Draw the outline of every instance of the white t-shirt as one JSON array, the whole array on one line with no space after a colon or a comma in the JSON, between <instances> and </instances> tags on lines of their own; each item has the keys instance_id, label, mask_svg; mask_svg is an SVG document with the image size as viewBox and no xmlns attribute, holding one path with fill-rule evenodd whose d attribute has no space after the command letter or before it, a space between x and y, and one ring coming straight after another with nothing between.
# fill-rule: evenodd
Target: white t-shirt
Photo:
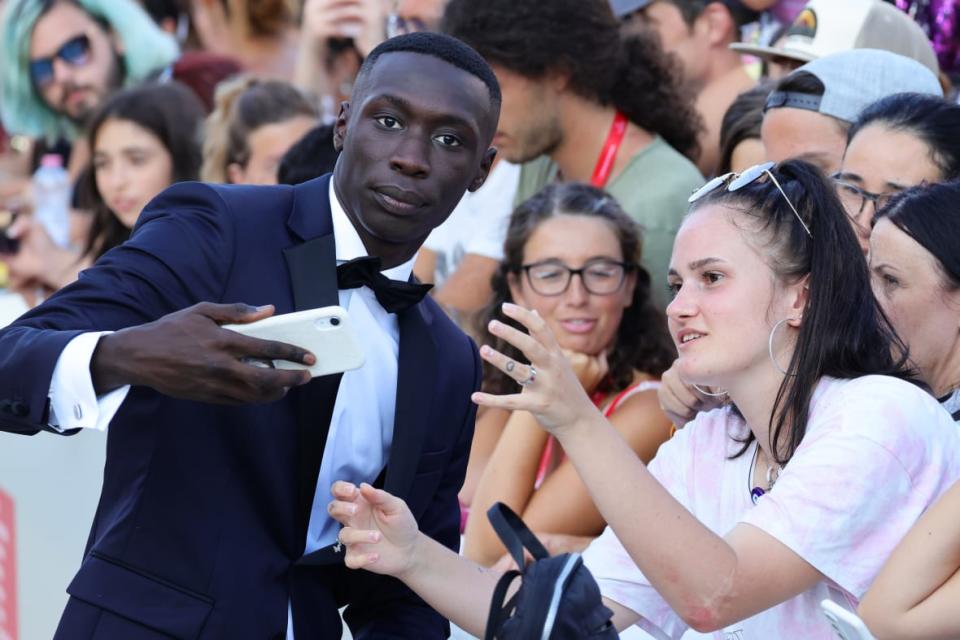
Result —
<instances>
[{"instance_id":1,"label":"white t-shirt","mask_svg":"<svg viewBox=\"0 0 960 640\"><path fill-rule=\"evenodd\" d=\"M772 489L754 505L750 497L750 469L755 443L740 457L729 459L740 447L731 436L744 436L747 425L728 407L701 414L661 447L648 469L678 501L712 531L723 537L741 522L753 525L780 541L824 574L826 579L800 595L712 635L733 640L767 640L775 638L833 639L835 635L820 610L819 602L828 598L853 611L890 553L928 505L960 478L960 432L936 399L907 382L884 376L867 376L852 380L823 379L814 393L806 435ZM638 625L656 638L679 638L688 627L646 580L609 527L585 552L585 563L597 579L603 595L643 616Z\"/></svg>"},{"instance_id":2,"label":"white t-shirt","mask_svg":"<svg viewBox=\"0 0 960 640\"><path fill-rule=\"evenodd\" d=\"M485 183L478 191L465 193L461 201L445 222L432 231L423 246L437 254L434 283L438 288L454 272L464 256L469 253L491 258L499 262L503 259L503 247L520 175L520 166L501 160L496 165Z\"/></svg>"}]
</instances>

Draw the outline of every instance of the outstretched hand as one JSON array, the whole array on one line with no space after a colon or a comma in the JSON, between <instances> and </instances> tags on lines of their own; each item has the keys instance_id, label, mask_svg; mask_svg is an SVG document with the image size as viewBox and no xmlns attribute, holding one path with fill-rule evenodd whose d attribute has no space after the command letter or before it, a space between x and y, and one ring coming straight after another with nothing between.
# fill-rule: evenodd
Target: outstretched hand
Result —
<instances>
[{"instance_id":1,"label":"outstretched hand","mask_svg":"<svg viewBox=\"0 0 960 640\"><path fill-rule=\"evenodd\" d=\"M495 320L489 326L490 332L520 350L530 364L519 363L488 346L481 347L480 356L522 385L521 393L500 396L479 392L473 394L472 400L479 405L500 408L512 411L523 410L531 412L543 427L554 434L584 418L594 417L597 412L566 356L543 319L537 313L507 302L503 306L504 314L520 323L528 330L528 334Z\"/></svg>"},{"instance_id":2,"label":"outstretched hand","mask_svg":"<svg viewBox=\"0 0 960 640\"><path fill-rule=\"evenodd\" d=\"M417 548L420 535L417 523L405 502L381 489L377 489L366 483L357 486L349 482L339 481L333 484L331 491L334 498L327 507L330 515L344 526L337 539L346 548L345 565L353 569L365 569L375 573L399 577L413 568L417 561Z\"/></svg>"}]
</instances>

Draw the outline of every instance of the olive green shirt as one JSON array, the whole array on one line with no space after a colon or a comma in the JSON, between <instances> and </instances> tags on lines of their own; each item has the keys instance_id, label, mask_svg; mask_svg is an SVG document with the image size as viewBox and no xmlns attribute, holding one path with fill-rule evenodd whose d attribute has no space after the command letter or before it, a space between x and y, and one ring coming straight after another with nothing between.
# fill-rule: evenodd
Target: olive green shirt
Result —
<instances>
[{"instance_id":1,"label":"olive green shirt","mask_svg":"<svg viewBox=\"0 0 960 640\"><path fill-rule=\"evenodd\" d=\"M652 294L657 307L664 310L669 301L666 279L675 236L688 207L687 199L693 191L704 183L704 179L694 164L658 136L632 158L624 170L606 185L606 189L629 215L641 225L643 234L642 263L650 273ZM557 166L546 155L522 165L515 205L521 203L557 178Z\"/></svg>"}]
</instances>

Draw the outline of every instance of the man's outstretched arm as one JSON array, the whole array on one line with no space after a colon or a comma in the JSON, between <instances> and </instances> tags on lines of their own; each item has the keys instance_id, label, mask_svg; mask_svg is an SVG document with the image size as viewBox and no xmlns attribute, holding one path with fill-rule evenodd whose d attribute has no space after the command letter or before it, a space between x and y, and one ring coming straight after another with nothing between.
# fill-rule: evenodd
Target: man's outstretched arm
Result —
<instances>
[{"instance_id":1,"label":"man's outstretched arm","mask_svg":"<svg viewBox=\"0 0 960 640\"><path fill-rule=\"evenodd\" d=\"M51 380L63 351L71 341L88 332L116 332L99 338L88 370L70 371L70 375L89 376L97 394L129 384L142 384L179 397L205 401L236 402L269 400L305 379L306 373L263 369L239 362L241 356L262 357L283 353L283 358L307 363L308 354L290 347L255 341L220 328L221 321L249 321L272 313L272 309L255 310L245 305L197 304L203 301L220 301L233 257L233 229L223 201L212 188L193 184L176 186L160 195L146 208L130 242L107 254L78 280L0 332L0 430L30 434L49 428ZM210 383L214 377L224 377L223 383Z\"/></svg>"}]
</instances>

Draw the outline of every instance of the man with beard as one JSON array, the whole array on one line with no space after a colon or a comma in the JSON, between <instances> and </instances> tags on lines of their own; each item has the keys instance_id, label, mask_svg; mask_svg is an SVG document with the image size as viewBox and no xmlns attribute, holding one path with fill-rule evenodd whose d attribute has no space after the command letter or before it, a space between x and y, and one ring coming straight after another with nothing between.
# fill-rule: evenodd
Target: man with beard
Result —
<instances>
[{"instance_id":1,"label":"man with beard","mask_svg":"<svg viewBox=\"0 0 960 640\"><path fill-rule=\"evenodd\" d=\"M10 0L3 9L0 58L4 60L0 76L0 92L3 96L2 113L4 125L10 132L49 140L64 139L73 142L82 130L85 120L107 96L124 86L134 85L144 80L171 77L191 87L209 109L214 85L222 78L237 72L241 68L231 59L204 53L193 53L181 57L176 40L161 30L134 0ZM198 64L197 56L203 57L203 70Z\"/></svg>"},{"instance_id":2,"label":"man with beard","mask_svg":"<svg viewBox=\"0 0 960 640\"><path fill-rule=\"evenodd\" d=\"M607 190L644 229L643 262L653 281L654 299L662 309L667 303L666 277L673 240L685 212L689 194L704 181L690 158L697 157L700 120L690 99L681 92L678 73L652 33L623 37L607 0L486 0L451 0L444 17L443 30L473 46L493 67L503 91L503 107L494 144L503 158L516 163L527 163L522 169L516 202L522 202L556 179L589 183Z\"/></svg>"}]
</instances>

